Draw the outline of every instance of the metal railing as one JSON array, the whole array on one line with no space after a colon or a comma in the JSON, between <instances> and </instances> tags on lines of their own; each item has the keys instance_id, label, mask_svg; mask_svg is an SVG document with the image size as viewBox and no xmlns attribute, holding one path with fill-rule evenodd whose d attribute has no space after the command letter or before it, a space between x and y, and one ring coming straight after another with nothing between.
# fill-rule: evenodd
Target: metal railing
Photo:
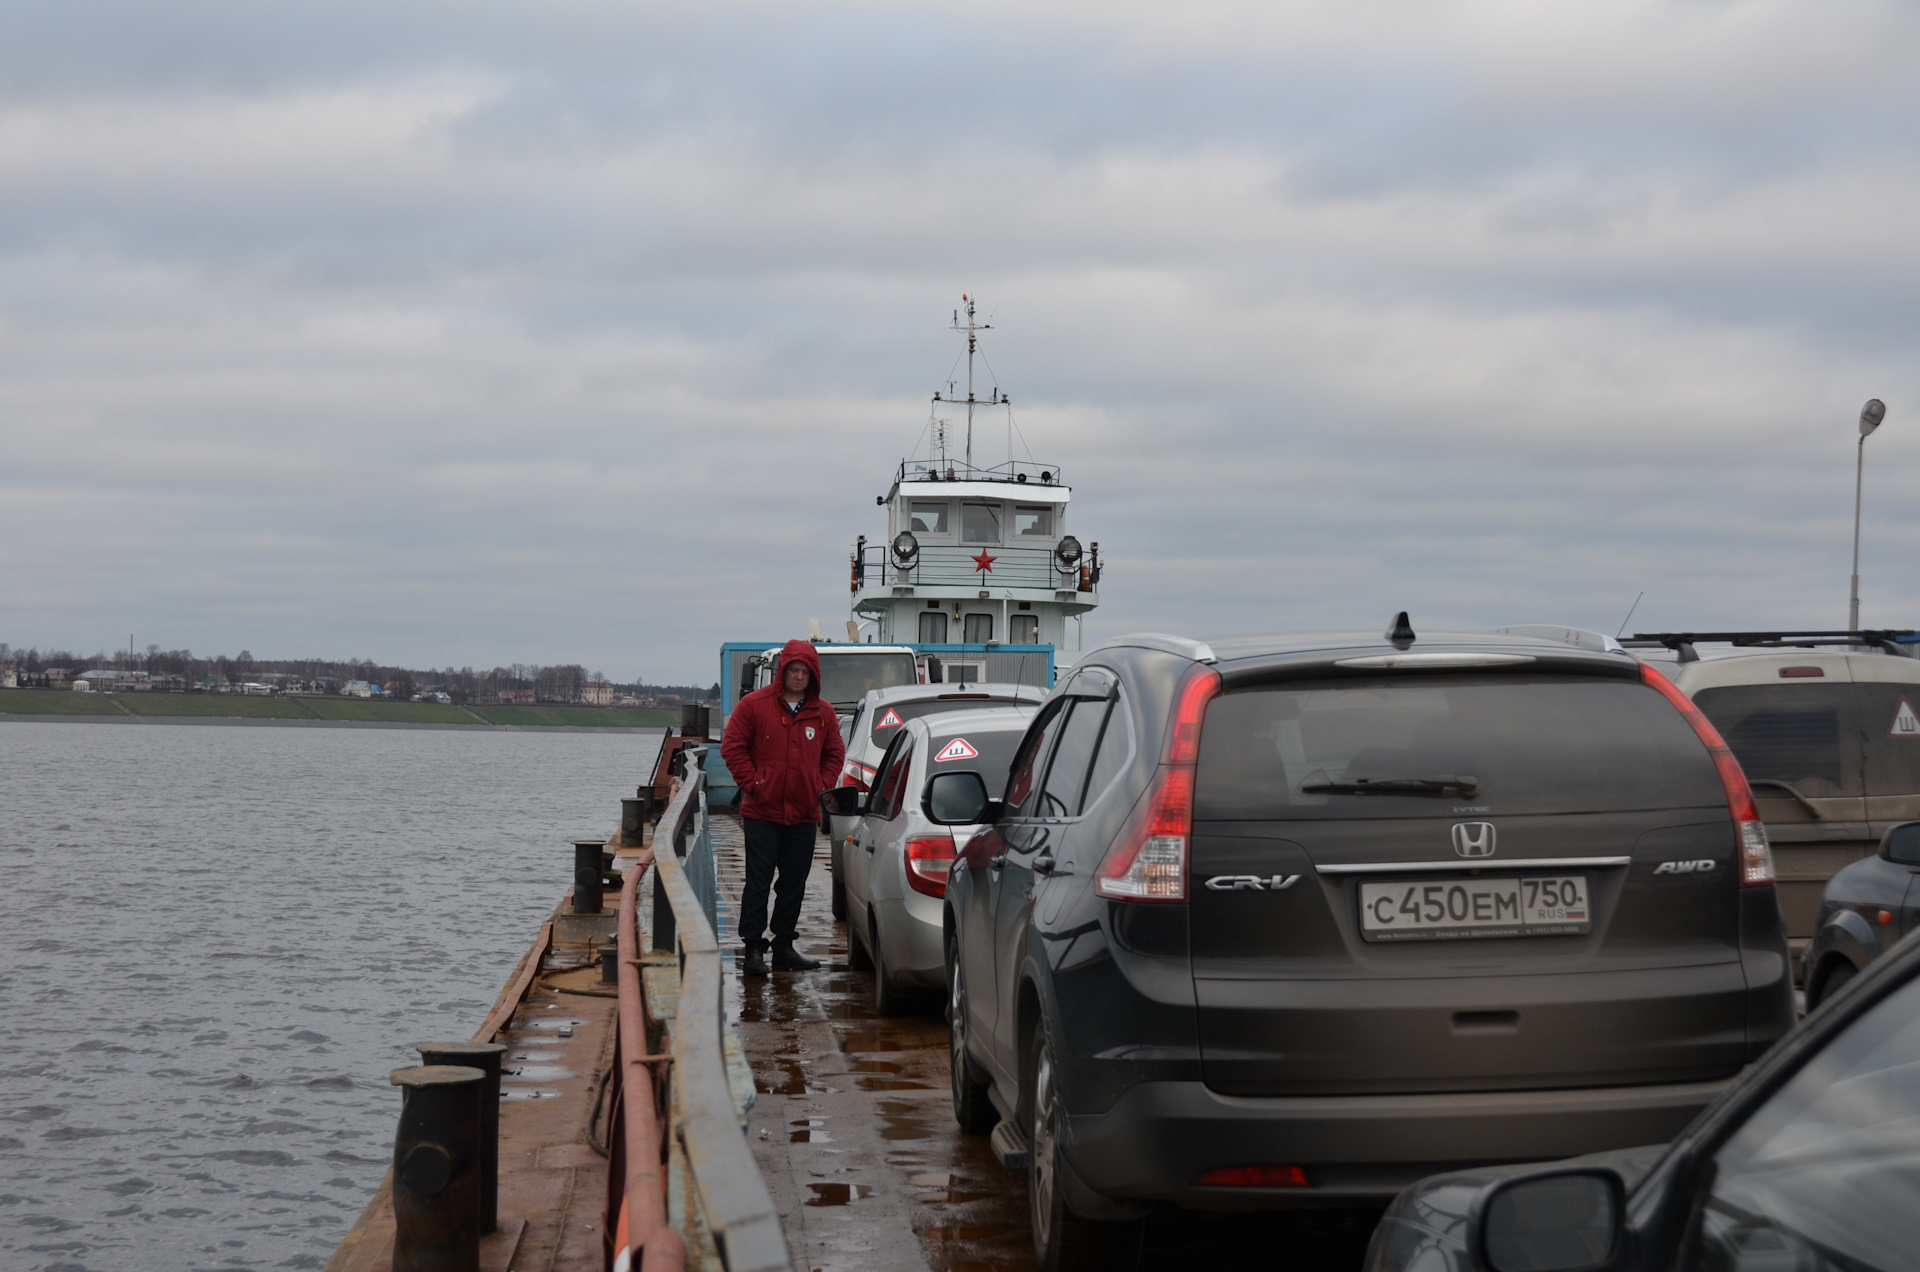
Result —
<instances>
[{"instance_id":1,"label":"metal railing","mask_svg":"<svg viewBox=\"0 0 1920 1272\"><path fill-rule=\"evenodd\" d=\"M683 1236L668 1225L667 1164L677 1143L695 1194L679 1208L686 1214L697 1208L727 1272L790 1272L792 1266L778 1214L745 1138L727 1073L722 956L716 932L717 892L700 750L690 748L686 774L655 831L653 848L629 869L622 889L618 933L619 1019L611 1143L623 1151L610 1164L609 1211L617 1217L611 1258L615 1272L679 1270L687 1263ZM676 950L680 981L668 1047L652 1051L668 1033L647 1007L639 911L640 878L650 872L654 880L654 948Z\"/></svg>"},{"instance_id":2,"label":"metal railing","mask_svg":"<svg viewBox=\"0 0 1920 1272\"><path fill-rule=\"evenodd\" d=\"M1053 549L1034 546L923 545L913 564L902 567L884 545L864 546L855 556L852 582L855 592L865 586L950 586L1011 587L1097 593L1099 577L1091 559L1066 571L1060 571ZM979 570L976 557L983 553L992 558L991 571Z\"/></svg>"},{"instance_id":3,"label":"metal railing","mask_svg":"<svg viewBox=\"0 0 1920 1272\"><path fill-rule=\"evenodd\" d=\"M1010 460L994 466L968 465L960 459L902 460L896 469L897 483L944 481L987 481L1033 484L1038 488L1064 484L1064 477L1058 465L1029 461Z\"/></svg>"}]
</instances>

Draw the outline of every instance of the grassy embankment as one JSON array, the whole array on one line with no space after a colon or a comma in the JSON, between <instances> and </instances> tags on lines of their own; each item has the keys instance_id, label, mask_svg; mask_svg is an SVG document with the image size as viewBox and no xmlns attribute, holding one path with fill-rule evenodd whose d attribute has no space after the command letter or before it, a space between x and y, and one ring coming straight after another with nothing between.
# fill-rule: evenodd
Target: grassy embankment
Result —
<instances>
[{"instance_id":1,"label":"grassy embankment","mask_svg":"<svg viewBox=\"0 0 1920 1272\"><path fill-rule=\"evenodd\" d=\"M633 728L678 725L680 713L666 710L579 707L558 705L457 707L452 705L333 697L293 697L163 693L85 694L62 690L0 689L0 714L118 716L123 715L334 720L392 722Z\"/></svg>"},{"instance_id":2,"label":"grassy embankment","mask_svg":"<svg viewBox=\"0 0 1920 1272\"><path fill-rule=\"evenodd\" d=\"M124 714L105 696L61 691L29 689L0 689L0 713L17 714L48 714L116 716Z\"/></svg>"}]
</instances>

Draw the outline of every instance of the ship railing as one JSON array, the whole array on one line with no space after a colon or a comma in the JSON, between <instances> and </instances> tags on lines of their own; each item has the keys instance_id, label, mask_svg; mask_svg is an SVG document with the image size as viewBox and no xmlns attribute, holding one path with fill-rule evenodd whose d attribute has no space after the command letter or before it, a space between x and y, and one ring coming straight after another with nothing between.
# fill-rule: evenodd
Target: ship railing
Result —
<instances>
[{"instance_id":1,"label":"ship railing","mask_svg":"<svg viewBox=\"0 0 1920 1272\"><path fill-rule=\"evenodd\" d=\"M904 483L919 481L993 481L1044 486L1065 484L1059 465L1029 461L1009 461L993 466L971 466L960 459L904 459L897 468L896 481Z\"/></svg>"},{"instance_id":2,"label":"ship railing","mask_svg":"<svg viewBox=\"0 0 1920 1272\"><path fill-rule=\"evenodd\" d=\"M619 1025L610 1089L609 1256L613 1272L678 1272L701 1257L688 1258L688 1239L701 1248L708 1239L726 1272L791 1272L792 1265L778 1214L747 1141L728 1075L721 949L716 933L717 894L701 748L688 748L686 770L653 836L653 846L627 871L621 894L617 933ZM678 989L670 1025L652 1012L646 988L646 935L639 924L641 876L650 874L654 882L653 946L676 954Z\"/></svg>"},{"instance_id":3,"label":"ship railing","mask_svg":"<svg viewBox=\"0 0 1920 1272\"><path fill-rule=\"evenodd\" d=\"M1006 587L1097 594L1098 580L1090 561L1083 561L1070 570L1060 570L1053 549L1030 546L966 545L961 547L923 544L915 561L903 567L884 545L868 545L855 554L852 583L854 593L865 587L917 586ZM981 570L978 558L982 553L991 558L989 570Z\"/></svg>"}]
</instances>

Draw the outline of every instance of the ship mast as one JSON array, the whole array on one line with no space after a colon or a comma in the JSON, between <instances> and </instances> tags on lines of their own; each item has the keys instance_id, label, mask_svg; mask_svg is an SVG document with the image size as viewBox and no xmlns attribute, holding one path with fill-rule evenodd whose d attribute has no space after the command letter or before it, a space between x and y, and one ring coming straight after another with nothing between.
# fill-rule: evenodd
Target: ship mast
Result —
<instances>
[{"instance_id":1,"label":"ship mast","mask_svg":"<svg viewBox=\"0 0 1920 1272\"><path fill-rule=\"evenodd\" d=\"M966 436L964 460L967 470L972 471L971 449L973 428L973 413L975 405L1004 405L1007 399L998 393L997 385L986 400L976 399L974 385L974 361L977 350L977 332L992 329L991 324L977 323L975 303L968 294L963 294L965 324L961 322L961 310L955 310L952 325L953 330L966 333L967 339L967 355ZM937 391L933 396L936 402L943 400ZM947 401L953 400L949 394Z\"/></svg>"}]
</instances>

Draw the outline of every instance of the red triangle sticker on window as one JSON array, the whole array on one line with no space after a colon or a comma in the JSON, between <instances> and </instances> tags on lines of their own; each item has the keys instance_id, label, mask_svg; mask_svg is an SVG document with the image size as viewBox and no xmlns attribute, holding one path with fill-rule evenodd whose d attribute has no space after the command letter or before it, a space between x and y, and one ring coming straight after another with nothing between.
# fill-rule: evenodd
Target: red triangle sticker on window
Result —
<instances>
[{"instance_id":1,"label":"red triangle sticker on window","mask_svg":"<svg viewBox=\"0 0 1920 1272\"><path fill-rule=\"evenodd\" d=\"M874 726L875 730L901 726L903 722L895 710L890 708L885 714Z\"/></svg>"},{"instance_id":2,"label":"red triangle sticker on window","mask_svg":"<svg viewBox=\"0 0 1920 1272\"><path fill-rule=\"evenodd\" d=\"M947 761L976 758L979 753L963 738L955 738L950 742L934 757L936 761Z\"/></svg>"},{"instance_id":3,"label":"red triangle sticker on window","mask_svg":"<svg viewBox=\"0 0 1920 1272\"><path fill-rule=\"evenodd\" d=\"M1890 737L1903 738L1920 737L1920 718L1904 696L1899 702L1895 717L1889 731Z\"/></svg>"}]
</instances>

